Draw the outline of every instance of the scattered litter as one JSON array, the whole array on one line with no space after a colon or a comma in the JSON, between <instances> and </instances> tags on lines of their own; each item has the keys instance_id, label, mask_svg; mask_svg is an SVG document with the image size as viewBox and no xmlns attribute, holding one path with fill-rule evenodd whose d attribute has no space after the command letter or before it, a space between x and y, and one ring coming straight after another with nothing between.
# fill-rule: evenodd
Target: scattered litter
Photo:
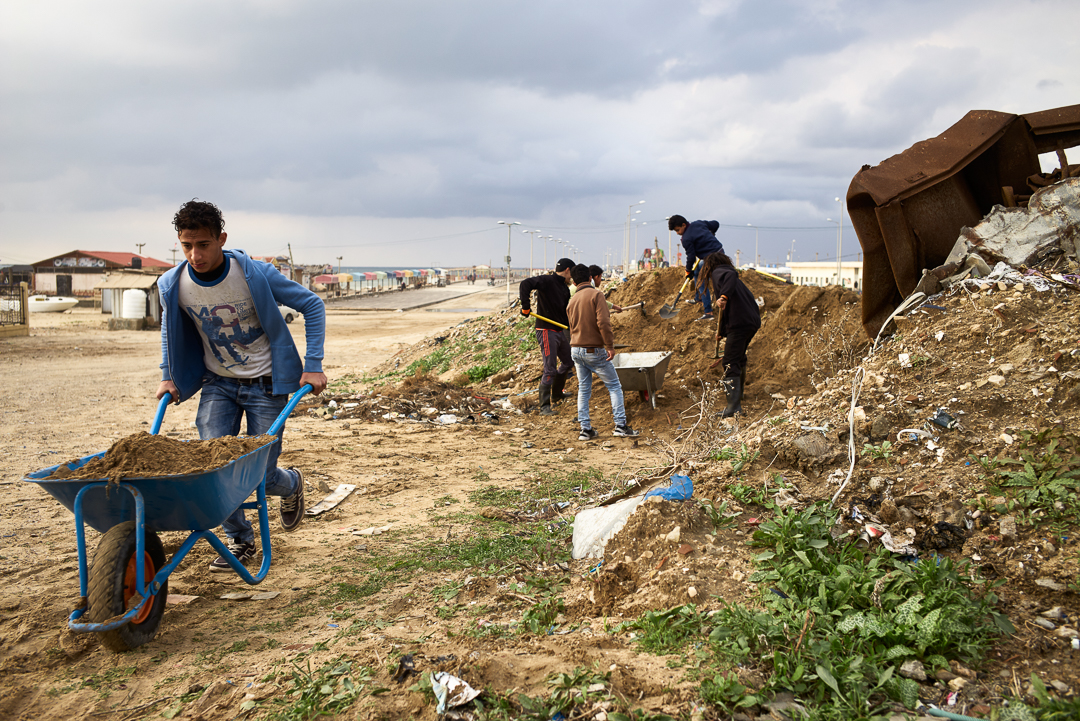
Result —
<instances>
[{"instance_id":1,"label":"scattered litter","mask_svg":"<svg viewBox=\"0 0 1080 721\"><path fill-rule=\"evenodd\" d=\"M397 668L393 675L394 681L400 684L407 680L409 676L415 673L414 655L408 654L401 657Z\"/></svg>"},{"instance_id":2,"label":"scattered litter","mask_svg":"<svg viewBox=\"0 0 1080 721\"><path fill-rule=\"evenodd\" d=\"M657 496L665 500L676 501L681 501L688 500L692 497L693 489L693 482L688 476L682 475L673 475L671 478L671 483L668 487L652 489L645 494L645 498Z\"/></svg>"},{"instance_id":3,"label":"scattered litter","mask_svg":"<svg viewBox=\"0 0 1080 721\"><path fill-rule=\"evenodd\" d=\"M259 601L264 600L271 600L275 598L280 595L280 592L274 591L268 591L264 592L256 593L251 596L251 600Z\"/></svg>"},{"instance_id":4,"label":"scattered litter","mask_svg":"<svg viewBox=\"0 0 1080 721\"><path fill-rule=\"evenodd\" d=\"M441 414L437 419L437 423L449 425L457 423L459 419L456 415L452 414Z\"/></svg>"},{"instance_id":5,"label":"scattered litter","mask_svg":"<svg viewBox=\"0 0 1080 721\"><path fill-rule=\"evenodd\" d=\"M897 432L897 438L898 442L917 442L920 438L929 440L932 439L932 435L927 431L919 429L909 428ZM906 435L911 436L907 438L903 437Z\"/></svg>"},{"instance_id":6,"label":"scattered litter","mask_svg":"<svg viewBox=\"0 0 1080 721\"><path fill-rule=\"evenodd\" d=\"M252 598L254 594L250 593L245 593L236 592L224 594L219 597L222 600L237 601L244 600L248 600Z\"/></svg>"},{"instance_id":7,"label":"scattered litter","mask_svg":"<svg viewBox=\"0 0 1080 721\"><path fill-rule=\"evenodd\" d=\"M444 672L437 672L431 676L432 689L438 701L436 712L443 715L449 708L460 706L476 698L481 693L461 679Z\"/></svg>"},{"instance_id":8,"label":"scattered litter","mask_svg":"<svg viewBox=\"0 0 1080 721\"><path fill-rule=\"evenodd\" d=\"M371 527L357 531L353 531L353 535L361 536L380 535L390 530L393 524L389 524L382 527Z\"/></svg>"},{"instance_id":9,"label":"scattered litter","mask_svg":"<svg viewBox=\"0 0 1080 721\"><path fill-rule=\"evenodd\" d=\"M959 424L956 418L951 415L943 408L939 408L934 416L928 419L930 422L943 428L951 430L956 428Z\"/></svg>"},{"instance_id":10,"label":"scattered litter","mask_svg":"<svg viewBox=\"0 0 1080 721\"><path fill-rule=\"evenodd\" d=\"M622 529L631 513L644 501L644 496L636 496L607 506L582 510L576 514L573 527L573 542L572 559L590 558L602 558L605 545L618 531Z\"/></svg>"},{"instance_id":11,"label":"scattered litter","mask_svg":"<svg viewBox=\"0 0 1080 721\"><path fill-rule=\"evenodd\" d=\"M176 594L168 594L166 601L166 605L187 605L200 598L199 596Z\"/></svg>"},{"instance_id":12,"label":"scattered litter","mask_svg":"<svg viewBox=\"0 0 1080 721\"><path fill-rule=\"evenodd\" d=\"M356 485L348 484L339 484L335 490L328 496L324 498L313 506L305 510L305 515L310 516L315 516L320 514L335 507L356 489Z\"/></svg>"}]
</instances>

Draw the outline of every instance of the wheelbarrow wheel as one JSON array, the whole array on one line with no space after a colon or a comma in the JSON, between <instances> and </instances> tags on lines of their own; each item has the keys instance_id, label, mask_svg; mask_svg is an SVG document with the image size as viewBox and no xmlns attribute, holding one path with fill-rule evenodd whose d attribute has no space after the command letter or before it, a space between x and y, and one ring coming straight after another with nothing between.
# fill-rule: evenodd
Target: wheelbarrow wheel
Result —
<instances>
[{"instance_id":1,"label":"wheelbarrow wheel","mask_svg":"<svg viewBox=\"0 0 1080 721\"><path fill-rule=\"evenodd\" d=\"M136 536L135 521L129 521L113 527L103 537L98 546L89 572L88 621L92 623L102 623L124 614L137 597ZM102 644L116 652L127 651L150 641L155 636L165 609L168 592L167 579L159 591L144 606L132 621L116 629L98 634ZM148 532L145 537L144 550L144 582L148 582L166 563L164 549L156 533Z\"/></svg>"}]
</instances>

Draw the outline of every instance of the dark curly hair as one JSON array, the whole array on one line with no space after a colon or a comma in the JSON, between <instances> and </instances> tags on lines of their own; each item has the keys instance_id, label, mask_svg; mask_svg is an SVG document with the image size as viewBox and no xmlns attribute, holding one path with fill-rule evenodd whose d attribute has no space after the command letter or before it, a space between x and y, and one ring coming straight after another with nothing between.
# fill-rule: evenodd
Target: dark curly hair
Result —
<instances>
[{"instance_id":1,"label":"dark curly hair","mask_svg":"<svg viewBox=\"0 0 1080 721\"><path fill-rule=\"evenodd\" d=\"M212 203L200 201L196 198L184 204L174 216L173 223L175 230L179 233L185 230L209 230L216 239L223 232L225 223L220 209Z\"/></svg>"}]
</instances>

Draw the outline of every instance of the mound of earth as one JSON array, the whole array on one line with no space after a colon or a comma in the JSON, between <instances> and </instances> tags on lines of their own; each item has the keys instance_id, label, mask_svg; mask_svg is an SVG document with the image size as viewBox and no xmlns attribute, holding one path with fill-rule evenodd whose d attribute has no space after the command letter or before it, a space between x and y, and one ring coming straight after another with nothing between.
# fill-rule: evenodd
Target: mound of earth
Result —
<instances>
[{"instance_id":1,"label":"mound of earth","mask_svg":"<svg viewBox=\"0 0 1080 721\"><path fill-rule=\"evenodd\" d=\"M748 269L740 276L761 304L763 325L751 344L744 407L749 409L768 408L775 393L804 394L812 392L814 379L850 365L867 345L859 320L859 294L836 287L795 286ZM453 400L461 388L474 389L472 399L504 397L521 411L535 410L542 363L530 322L524 320L516 309L504 309L483 317L470 319L445 332L414 345L372 371L374 377L386 377L390 384L376 388L384 398L364 415L382 417L391 412L410 417L420 405L446 410L427 401L434 396L427 387L412 389L406 382L394 387L394 378L416 362L446 353L447 348L460 347L466 351L443 362L437 371L454 408L469 405ZM633 422L644 427L678 424L670 411L688 406L691 392L700 392L702 382L717 382L723 370L716 358L715 323L700 321L700 306L682 302L694 294L689 286L677 305L678 317L665 321L656 312L673 300L685 278L679 267L643 272L604 288L610 301L621 306L644 302L643 308L611 314L616 345L626 346L616 352L672 352L655 411L642 394L627 393L626 406ZM486 362L497 353L506 353L505 368L477 382L469 382L467 372ZM397 393L396 402L410 401L412 405L405 408L391 404L392 389ZM603 423L611 411L594 402ZM576 387L572 379L566 390L573 395ZM470 406L465 415L481 410ZM343 400L364 400L362 395Z\"/></svg>"},{"instance_id":2,"label":"mound of earth","mask_svg":"<svg viewBox=\"0 0 1080 721\"><path fill-rule=\"evenodd\" d=\"M744 531L728 529L716 531L698 503L669 501L651 496L628 517L626 525L606 544L603 561L587 578L587 584L574 584L567 598L568 612L583 617L614 616L634 617L646 611L665 609L689 602L707 609L716 599L738 600L752 593L745 581L752 570L734 549L746 543Z\"/></svg>"},{"instance_id":3,"label":"mound of earth","mask_svg":"<svg viewBox=\"0 0 1080 721\"><path fill-rule=\"evenodd\" d=\"M137 478L185 475L206 472L222 467L248 453L276 440L275 436L240 437L228 436L206 440L182 441L148 433L144 431L125 437L114 443L104 455L89 461L79 468L70 468L78 459L58 467L49 478L54 479L103 479L118 480L126 477Z\"/></svg>"}]
</instances>

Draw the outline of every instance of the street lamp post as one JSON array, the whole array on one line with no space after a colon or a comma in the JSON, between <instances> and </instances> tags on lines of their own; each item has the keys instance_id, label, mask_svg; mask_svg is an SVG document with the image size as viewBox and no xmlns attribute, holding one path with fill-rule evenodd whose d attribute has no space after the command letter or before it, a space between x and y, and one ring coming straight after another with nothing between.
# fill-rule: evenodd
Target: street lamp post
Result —
<instances>
[{"instance_id":1,"label":"street lamp post","mask_svg":"<svg viewBox=\"0 0 1080 721\"><path fill-rule=\"evenodd\" d=\"M792 261L794 256L794 249L796 240L794 238L791 243L791 247L788 254L788 261L789 265Z\"/></svg>"},{"instance_id":2,"label":"street lamp post","mask_svg":"<svg viewBox=\"0 0 1080 721\"><path fill-rule=\"evenodd\" d=\"M641 200L636 203L628 206L628 212L625 232L624 247L624 261L623 265L624 271L624 275L629 276L629 260L630 228L633 208L637 205L644 204L646 200ZM635 212L640 213L640 210Z\"/></svg>"},{"instance_id":3,"label":"street lamp post","mask_svg":"<svg viewBox=\"0 0 1080 721\"><path fill-rule=\"evenodd\" d=\"M671 241L671 235L672 231L669 224L668 233L668 252L666 260L670 267L671 253L672 248ZM670 221L670 216L665 218L665 221Z\"/></svg>"},{"instance_id":4,"label":"street lamp post","mask_svg":"<svg viewBox=\"0 0 1080 721\"><path fill-rule=\"evenodd\" d=\"M840 222L827 217L827 222L832 222L837 224L838 235L837 254L837 269L836 267L837 284L842 287L843 285L841 274L841 262L840 258L841 246L840 236L841 230L841 224Z\"/></svg>"},{"instance_id":5,"label":"street lamp post","mask_svg":"<svg viewBox=\"0 0 1080 721\"><path fill-rule=\"evenodd\" d=\"M543 231L537 230L522 230L523 234L530 234L530 271L529 275L531 278L534 273L533 254L533 243L536 234ZM545 253L545 260L546 258L546 251Z\"/></svg>"},{"instance_id":6,"label":"street lamp post","mask_svg":"<svg viewBox=\"0 0 1080 721\"><path fill-rule=\"evenodd\" d=\"M756 270L760 265L758 249L758 237L759 229L751 224L748 223L747 226L754 228L755 232L755 259L754 264Z\"/></svg>"},{"instance_id":7,"label":"street lamp post","mask_svg":"<svg viewBox=\"0 0 1080 721\"><path fill-rule=\"evenodd\" d=\"M510 280L511 270L510 266L511 260L511 238L512 226L521 225L519 222L498 221L498 223L506 225L508 230L508 242L506 258L507 279L506 286L506 301L509 306L510 300Z\"/></svg>"},{"instance_id":8,"label":"street lamp post","mask_svg":"<svg viewBox=\"0 0 1080 721\"><path fill-rule=\"evenodd\" d=\"M839 197L835 197L833 201L839 203L840 207L840 221L838 225L837 248L837 270L838 278L840 277L841 269L842 245L842 229L844 209L842 199Z\"/></svg>"},{"instance_id":9,"label":"street lamp post","mask_svg":"<svg viewBox=\"0 0 1080 721\"><path fill-rule=\"evenodd\" d=\"M647 225L647 222L640 222L634 224L634 249L633 262L636 271L638 264L639 257L638 254L638 229L642 226Z\"/></svg>"}]
</instances>

